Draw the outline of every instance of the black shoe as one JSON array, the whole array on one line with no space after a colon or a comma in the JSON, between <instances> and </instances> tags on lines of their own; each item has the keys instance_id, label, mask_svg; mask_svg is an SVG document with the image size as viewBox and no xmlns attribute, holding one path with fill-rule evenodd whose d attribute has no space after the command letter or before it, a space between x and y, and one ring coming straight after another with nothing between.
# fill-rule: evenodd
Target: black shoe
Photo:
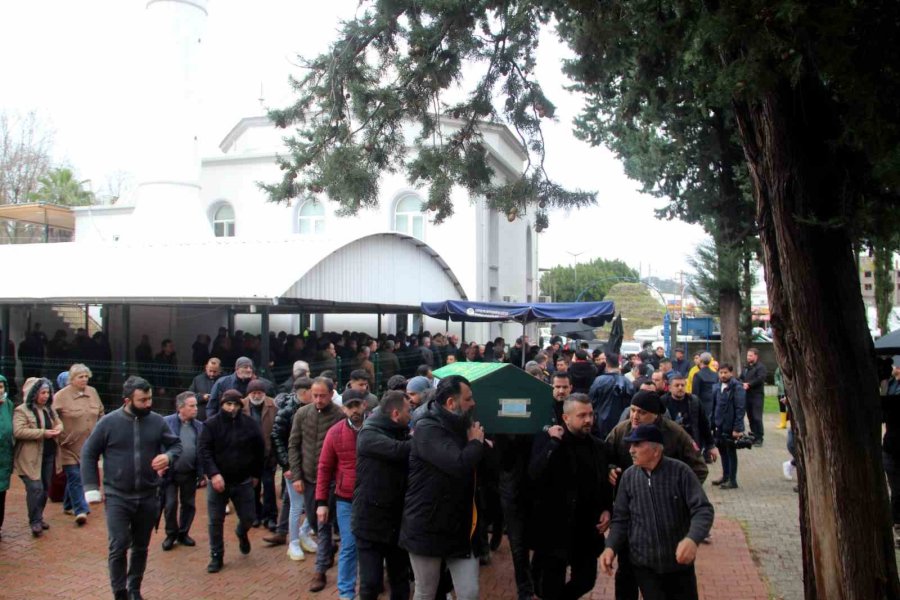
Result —
<instances>
[{"instance_id":1,"label":"black shoe","mask_svg":"<svg viewBox=\"0 0 900 600\"><path fill-rule=\"evenodd\" d=\"M139 590L129 590L128 593L128 600L143 600L143 598Z\"/></svg>"},{"instance_id":2,"label":"black shoe","mask_svg":"<svg viewBox=\"0 0 900 600\"><path fill-rule=\"evenodd\" d=\"M261 521L257 519L252 522L252 527L255 528L259 528L261 525Z\"/></svg>"},{"instance_id":3,"label":"black shoe","mask_svg":"<svg viewBox=\"0 0 900 600\"><path fill-rule=\"evenodd\" d=\"M716 480L711 481L711 484L715 486L720 486L726 482L725 478L721 478Z\"/></svg>"},{"instance_id":4,"label":"black shoe","mask_svg":"<svg viewBox=\"0 0 900 600\"><path fill-rule=\"evenodd\" d=\"M223 567L223 558L222 554L212 554L207 569L207 573L217 573L221 571Z\"/></svg>"},{"instance_id":5,"label":"black shoe","mask_svg":"<svg viewBox=\"0 0 900 600\"><path fill-rule=\"evenodd\" d=\"M501 533L492 533L489 546L491 551L495 551L496 552L499 548L502 542L503 537Z\"/></svg>"},{"instance_id":6,"label":"black shoe","mask_svg":"<svg viewBox=\"0 0 900 600\"><path fill-rule=\"evenodd\" d=\"M242 534L237 534L239 541L239 549L242 554L246 555L250 553L251 549L251 545L248 534L246 532Z\"/></svg>"},{"instance_id":7,"label":"black shoe","mask_svg":"<svg viewBox=\"0 0 900 600\"><path fill-rule=\"evenodd\" d=\"M178 543L184 546L188 547L192 547L196 546L196 542L187 534L181 534L178 538Z\"/></svg>"},{"instance_id":8,"label":"black shoe","mask_svg":"<svg viewBox=\"0 0 900 600\"><path fill-rule=\"evenodd\" d=\"M735 482L729 482L725 481L727 482L722 483L720 487L720 489L736 489L740 486Z\"/></svg>"},{"instance_id":9,"label":"black shoe","mask_svg":"<svg viewBox=\"0 0 900 600\"><path fill-rule=\"evenodd\" d=\"M48 530L50 529L50 525L45 521L41 521L40 525L43 530Z\"/></svg>"},{"instance_id":10,"label":"black shoe","mask_svg":"<svg viewBox=\"0 0 900 600\"><path fill-rule=\"evenodd\" d=\"M123 589L124 590L119 590L114 592L114 600L128 600L128 595L127 591Z\"/></svg>"},{"instance_id":11,"label":"black shoe","mask_svg":"<svg viewBox=\"0 0 900 600\"><path fill-rule=\"evenodd\" d=\"M266 525L266 528L272 533L276 533L277 529L277 522L274 520L269 520Z\"/></svg>"},{"instance_id":12,"label":"black shoe","mask_svg":"<svg viewBox=\"0 0 900 600\"><path fill-rule=\"evenodd\" d=\"M176 536L172 535L167 535L162 544L162 551L168 551L172 550L175 544L176 540Z\"/></svg>"},{"instance_id":13,"label":"black shoe","mask_svg":"<svg viewBox=\"0 0 900 600\"><path fill-rule=\"evenodd\" d=\"M763 439L761 438L757 438L753 443L752 445L755 447L762 447L763 445Z\"/></svg>"}]
</instances>

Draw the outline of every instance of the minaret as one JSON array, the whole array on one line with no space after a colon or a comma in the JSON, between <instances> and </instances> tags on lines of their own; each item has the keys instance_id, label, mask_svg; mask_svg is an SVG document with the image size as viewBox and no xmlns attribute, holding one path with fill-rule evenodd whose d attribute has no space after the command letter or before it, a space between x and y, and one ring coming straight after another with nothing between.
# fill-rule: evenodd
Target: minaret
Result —
<instances>
[{"instance_id":1,"label":"minaret","mask_svg":"<svg viewBox=\"0 0 900 600\"><path fill-rule=\"evenodd\" d=\"M188 241L213 237L212 226L200 199L200 162L198 138L200 107L198 89L198 69L202 37L207 18L208 0L147 0L144 20L146 36L143 41L143 85L136 91L138 112L135 116L136 129L141 137L136 143L142 150L140 164L136 165L138 183L129 239L134 240Z\"/></svg>"}]
</instances>

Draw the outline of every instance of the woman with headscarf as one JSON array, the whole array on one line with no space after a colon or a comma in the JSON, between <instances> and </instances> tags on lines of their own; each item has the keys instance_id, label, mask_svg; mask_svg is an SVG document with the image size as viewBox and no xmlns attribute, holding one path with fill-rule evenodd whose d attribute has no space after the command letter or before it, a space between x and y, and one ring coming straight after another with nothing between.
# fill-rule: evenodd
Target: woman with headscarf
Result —
<instances>
[{"instance_id":1,"label":"woman with headscarf","mask_svg":"<svg viewBox=\"0 0 900 600\"><path fill-rule=\"evenodd\" d=\"M68 373L67 383L53 398L53 406L63 425L64 431L58 438L60 461L66 476L66 484L63 505L64 513L75 515L76 524L82 527L87 521L87 515L90 511L87 504L81 478L80 468L82 447L104 412L103 405L96 389L87 384L93 373L85 364L77 363L71 366Z\"/></svg>"},{"instance_id":2,"label":"woman with headscarf","mask_svg":"<svg viewBox=\"0 0 900 600\"><path fill-rule=\"evenodd\" d=\"M52 405L52 384L47 378L38 378L27 381L24 387L26 400L13 411L13 431L16 442L14 454L14 468L24 483L26 490L26 501L29 521L33 537L40 537L49 526L43 519L43 511L46 505L48 492L57 462L58 454L56 440L62 430L62 424Z\"/></svg>"},{"instance_id":3,"label":"woman with headscarf","mask_svg":"<svg viewBox=\"0 0 900 600\"><path fill-rule=\"evenodd\" d=\"M4 521L6 494L9 487L13 462L14 443L13 430L13 403L7 393L7 379L0 374L0 539L2 539L2 526Z\"/></svg>"}]
</instances>

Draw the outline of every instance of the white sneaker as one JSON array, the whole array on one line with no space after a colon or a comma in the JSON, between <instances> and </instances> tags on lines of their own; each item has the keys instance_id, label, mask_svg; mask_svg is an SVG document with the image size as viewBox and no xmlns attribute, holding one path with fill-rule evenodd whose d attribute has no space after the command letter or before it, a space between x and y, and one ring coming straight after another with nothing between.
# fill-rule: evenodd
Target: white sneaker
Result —
<instances>
[{"instance_id":1,"label":"white sneaker","mask_svg":"<svg viewBox=\"0 0 900 600\"><path fill-rule=\"evenodd\" d=\"M792 465L790 460L783 462L783 474L785 479L791 481L793 480L793 476L795 471L794 465Z\"/></svg>"},{"instance_id":2,"label":"white sneaker","mask_svg":"<svg viewBox=\"0 0 900 600\"><path fill-rule=\"evenodd\" d=\"M290 559L294 561L305 561L305 555L303 550L300 545L299 541L292 541L288 546L287 554Z\"/></svg>"},{"instance_id":3,"label":"white sneaker","mask_svg":"<svg viewBox=\"0 0 900 600\"><path fill-rule=\"evenodd\" d=\"M299 538L299 543L303 551L309 553L317 553L317 545L310 537L301 534Z\"/></svg>"}]
</instances>

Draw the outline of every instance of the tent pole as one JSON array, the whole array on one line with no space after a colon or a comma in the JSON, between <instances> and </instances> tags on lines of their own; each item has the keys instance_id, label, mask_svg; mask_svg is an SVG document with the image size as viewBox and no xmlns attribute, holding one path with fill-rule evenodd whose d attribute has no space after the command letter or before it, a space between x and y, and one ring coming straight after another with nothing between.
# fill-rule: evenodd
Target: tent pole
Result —
<instances>
[{"instance_id":1,"label":"tent pole","mask_svg":"<svg viewBox=\"0 0 900 600\"><path fill-rule=\"evenodd\" d=\"M269 310L269 306L262 306L260 312L261 321L260 352L260 363L257 367L261 375L268 378L272 378L269 372L270 348L270 341L269 337L270 331Z\"/></svg>"},{"instance_id":2,"label":"tent pole","mask_svg":"<svg viewBox=\"0 0 900 600\"><path fill-rule=\"evenodd\" d=\"M526 323L523 318L522 329L522 352L521 367L524 371L526 360L526 340L525 336L526 330Z\"/></svg>"},{"instance_id":3,"label":"tent pole","mask_svg":"<svg viewBox=\"0 0 900 600\"><path fill-rule=\"evenodd\" d=\"M466 341L466 322L462 320L461 325L461 339L462 337L461 343L465 343Z\"/></svg>"}]
</instances>

